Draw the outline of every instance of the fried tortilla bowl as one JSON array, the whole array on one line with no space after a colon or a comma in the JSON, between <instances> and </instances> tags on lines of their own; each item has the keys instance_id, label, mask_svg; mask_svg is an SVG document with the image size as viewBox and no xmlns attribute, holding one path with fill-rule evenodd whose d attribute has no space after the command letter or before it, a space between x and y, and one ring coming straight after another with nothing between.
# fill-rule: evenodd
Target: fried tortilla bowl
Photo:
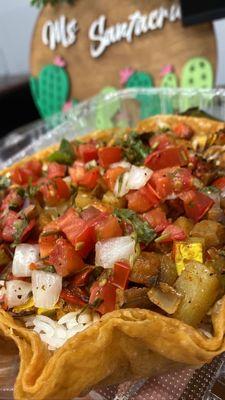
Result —
<instances>
[{"instance_id":1,"label":"fried tortilla bowl","mask_svg":"<svg viewBox=\"0 0 225 400\"><path fill-rule=\"evenodd\" d=\"M179 368L187 365L197 368L210 361L225 350L225 296L216 301L210 311L212 330L210 335L175 318L168 317L154 311L136 308L131 308L116 310L103 316L99 321L70 339L59 349L53 352L48 350L47 346L36 333L24 327L18 320L14 319L5 311L0 308L0 333L5 339L14 341L19 350L20 358L20 367L14 390L14 396L16 400L69 399L86 393L94 387L117 383L127 380L150 376L162 373L172 368ZM214 137L211 132L216 132L225 128L224 124L216 121L188 117L166 116L156 116L140 123L137 129L139 133L150 131L163 124L171 126L178 121L183 121L200 133L198 137L206 137L213 142ZM34 156L43 160L49 151L45 150ZM4 356L3 349L0 349L0 356ZM201 139L198 144L204 145ZM215 288L211 287L213 294Z\"/></svg>"}]
</instances>

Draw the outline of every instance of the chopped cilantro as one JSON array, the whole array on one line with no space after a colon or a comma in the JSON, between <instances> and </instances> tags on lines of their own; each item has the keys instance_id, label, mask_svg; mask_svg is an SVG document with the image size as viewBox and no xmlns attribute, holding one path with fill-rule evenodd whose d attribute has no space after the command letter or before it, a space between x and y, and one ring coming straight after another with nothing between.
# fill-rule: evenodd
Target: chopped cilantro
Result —
<instances>
[{"instance_id":1,"label":"chopped cilantro","mask_svg":"<svg viewBox=\"0 0 225 400\"><path fill-rule=\"evenodd\" d=\"M65 139L62 139L59 150L58 150L51 154L48 158L49 161L52 161L64 164L71 165L73 162L75 158L75 154L73 148L73 147L69 141Z\"/></svg>"},{"instance_id":2,"label":"chopped cilantro","mask_svg":"<svg viewBox=\"0 0 225 400\"><path fill-rule=\"evenodd\" d=\"M20 240L23 233L27 226L28 226L29 222L25 215L24 214L22 218L15 221L14 225L15 231L13 236L14 238L14 244L16 244L20 243Z\"/></svg>"},{"instance_id":3,"label":"chopped cilantro","mask_svg":"<svg viewBox=\"0 0 225 400\"><path fill-rule=\"evenodd\" d=\"M156 233L152 227L146 222L141 220L139 216L133 211L128 209L117 209L117 207L114 211L114 215L121 221L123 221L123 220L132 225L133 229L137 236L137 241L141 243L148 244L152 242L156 236Z\"/></svg>"},{"instance_id":4,"label":"chopped cilantro","mask_svg":"<svg viewBox=\"0 0 225 400\"><path fill-rule=\"evenodd\" d=\"M124 139L120 140L118 144L122 147L124 153L124 157L130 162L136 164L140 164L146 157L150 152L150 148L147 144L146 146L141 139L141 135L140 135L135 132L131 132L128 136L125 141Z\"/></svg>"},{"instance_id":5,"label":"chopped cilantro","mask_svg":"<svg viewBox=\"0 0 225 400\"><path fill-rule=\"evenodd\" d=\"M55 273L56 271L54 266L53 265L49 265L42 269L42 271L43 271L51 273Z\"/></svg>"}]
</instances>

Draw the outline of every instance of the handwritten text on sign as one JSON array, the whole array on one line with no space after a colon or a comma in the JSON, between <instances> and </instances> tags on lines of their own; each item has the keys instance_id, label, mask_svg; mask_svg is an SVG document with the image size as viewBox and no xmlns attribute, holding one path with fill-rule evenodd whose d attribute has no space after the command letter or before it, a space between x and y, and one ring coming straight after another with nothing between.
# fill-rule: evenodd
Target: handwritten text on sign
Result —
<instances>
[{"instance_id":1,"label":"handwritten text on sign","mask_svg":"<svg viewBox=\"0 0 225 400\"><path fill-rule=\"evenodd\" d=\"M148 32L163 28L166 21L173 22L181 18L180 5L174 4L167 8L161 6L160 8L153 10L148 14L143 14L139 11L134 12L133 14L129 15L127 21L113 25L109 27L106 26L106 16L102 15L92 23L89 29L89 38L91 42L90 47L90 53L93 58L97 58L101 56L107 48L116 43L125 40L130 44L135 36L140 36ZM61 16L60 18L54 21L49 20L43 25L42 32L42 42L52 50L54 50L59 43L64 47L68 47L72 45L76 42L78 31L78 23L75 18L67 22L65 16Z\"/></svg>"}]
</instances>

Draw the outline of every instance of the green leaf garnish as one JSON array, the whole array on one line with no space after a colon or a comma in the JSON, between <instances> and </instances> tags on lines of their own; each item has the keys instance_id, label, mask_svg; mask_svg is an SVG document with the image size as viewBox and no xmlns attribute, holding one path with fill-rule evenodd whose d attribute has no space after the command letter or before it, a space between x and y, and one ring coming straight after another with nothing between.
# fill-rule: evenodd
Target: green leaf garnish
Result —
<instances>
[{"instance_id":1,"label":"green leaf garnish","mask_svg":"<svg viewBox=\"0 0 225 400\"><path fill-rule=\"evenodd\" d=\"M71 165L75 159L75 154L73 148L73 147L69 141L65 139L62 139L59 150L58 150L51 154L48 158L49 161L57 162L63 164Z\"/></svg>"},{"instance_id":2,"label":"green leaf garnish","mask_svg":"<svg viewBox=\"0 0 225 400\"><path fill-rule=\"evenodd\" d=\"M120 221L124 221L123 220L132 225L133 229L137 236L137 241L141 243L148 244L152 242L156 236L156 232L154 230L146 221L142 221L138 215L133 211L128 209L120 209L116 208L113 213Z\"/></svg>"},{"instance_id":3,"label":"green leaf garnish","mask_svg":"<svg viewBox=\"0 0 225 400\"><path fill-rule=\"evenodd\" d=\"M132 132L127 136L126 140L122 139L123 140L119 140L118 144L122 147L126 160L134 164L140 164L146 157L151 151L150 147L149 146L144 144L141 139L141 135L137 134L136 132Z\"/></svg>"},{"instance_id":4,"label":"green leaf garnish","mask_svg":"<svg viewBox=\"0 0 225 400\"><path fill-rule=\"evenodd\" d=\"M43 271L51 273L55 273L56 271L54 266L53 265L49 265L45 267L41 270Z\"/></svg>"}]
</instances>

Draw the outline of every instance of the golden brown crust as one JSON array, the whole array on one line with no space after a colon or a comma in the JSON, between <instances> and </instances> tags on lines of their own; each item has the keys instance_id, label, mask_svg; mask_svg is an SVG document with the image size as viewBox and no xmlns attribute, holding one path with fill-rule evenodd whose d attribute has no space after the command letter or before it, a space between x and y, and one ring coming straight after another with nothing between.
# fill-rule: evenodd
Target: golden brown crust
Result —
<instances>
[{"instance_id":1,"label":"golden brown crust","mask_svg":"<svg viewBox=\"0 0 225 400\"><path fill-rule=\"evenodd\" d=\"M15 400L70 399L96 386L160 373L171 368L177 368L184 364L198 366L211 361L213 357L225 350L224 334L225 330L225 297L215 304L212 314L213 335L210 339L197 330L173 318L169 318L154 312L142 309L128 309L118 310L106 315L97 323L68 340L63 347L53 353L48 350L37 334L25 328L11 317L4 310L0 310L0 333L3 337L11 339L15 342L20 352L20 368L15 387ZM172 125L180 121L185 122L195 129L207 132L224 128L224 124L216 121L198 119L189 117L161 116L151 118L139 124L139 132L155 128L159 120ZM35 158L43 160L55 147L55 146L35 154ZM20 164L24 163L24 159Z\"/></svg>"}]
</instances>

